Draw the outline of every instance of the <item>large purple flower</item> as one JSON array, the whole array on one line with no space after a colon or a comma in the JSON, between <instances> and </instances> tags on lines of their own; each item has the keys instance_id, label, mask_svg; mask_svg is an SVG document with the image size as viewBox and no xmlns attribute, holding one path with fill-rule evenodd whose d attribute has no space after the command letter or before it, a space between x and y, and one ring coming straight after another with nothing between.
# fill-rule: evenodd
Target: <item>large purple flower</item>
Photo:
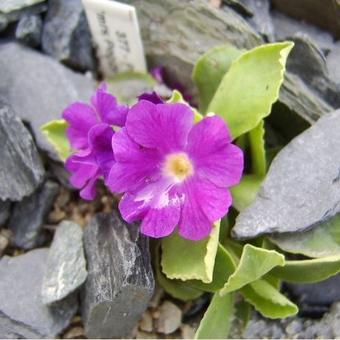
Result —
<instances>
[{"instance_id":1,"label":"large purple flower","mask_svg":"<svg viewBox=\"0 0 340 340\"><path fill-rule=\"evenodd\" d=\"M81 190L80 195L82 198L90 200L95 197L95 187L97 179L104 176L105 181L114 162L114 157L112 147L112 138L114 133L113 126L121 127L125 124L128 108L122 105L118 105L115 97L108 93L104 83L96 91L91 100L91 105L79 102L73 103L63 111L63 117L69 124L66 133L72 148L75 152L66 160L65 167L71 174L70 181L73 186Z\"/></svg>"},{"instance_id":2,"label":"large purple flower","mask_svg":"<svg viewBox=\"0 0 340 340\"><path fill-rule=\"evenodd\" d=\"M182 104L155 104L142 99L130 109L125 126L112 137L112 144L116 161L110 172L107 184L113 192L125 193L119 205L122 216L128 222L142 219L141 230L145 235L159 238L170 235L178 225L179 234L188 239L199 240L209 235L214 221L218 220L227 213L232 201L231 195L227 188L239 182L243 168L243 155L241 150L231 143L231 137L223 120L217 116L207 117L194 125L193 113L189 106Z\"/></svg>"}]
</instances>

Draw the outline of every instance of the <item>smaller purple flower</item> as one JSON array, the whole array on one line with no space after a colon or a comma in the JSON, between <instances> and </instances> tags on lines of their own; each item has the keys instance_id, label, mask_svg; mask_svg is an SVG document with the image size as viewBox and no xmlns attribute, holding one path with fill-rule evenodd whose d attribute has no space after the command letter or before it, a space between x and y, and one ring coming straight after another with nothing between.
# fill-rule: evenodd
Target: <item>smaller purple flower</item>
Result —
<instances>
[{"instance_id":1,"label":"smaller purple flower","mask_svg":"<svg viewBox=\"0 0 340 340\"><path fill-rule=\"evenodd\" d=\"M107 184L112 191L125 193L119 205L120 212L127 223L142 219L141 230L143 234L157 238L169 235L178 227L180 235L187 239L198 240L209 235L214 222L222 217L227 213L232 201L228 188L238 183L243 172L243 153L238 147L232 144L229 132L223 120L219 116L206 117L194 125L193 112L189 106L184 104L156 104L145 100L141 100L129 110L125 127L113 136L112 143L116 161L109 174Z\"/></svg>"},{"instance_id":2,"label":"smaller purple flower","mask_svg":"<svg viewBox=\"0 0 340 340\"><path fill-rule=\"evenodd\" d=\"M80 195L83 199L92 200L95 196L95 186L98 179L102 176L106 181L110 170L114 163L114 156L112 148L112 138L114 134L113 126L123 127L125 123L128 109L125 105L118 105L116 98L107 91L106 84L102 84L96 91L91 99L91 105L80 102L73 103L64 110L63 117L69 124L66 133L72 148L75 152L66 160L65 167L71 173L70 182L76 188L81 189Z\"/></svg>"}]
</instances>

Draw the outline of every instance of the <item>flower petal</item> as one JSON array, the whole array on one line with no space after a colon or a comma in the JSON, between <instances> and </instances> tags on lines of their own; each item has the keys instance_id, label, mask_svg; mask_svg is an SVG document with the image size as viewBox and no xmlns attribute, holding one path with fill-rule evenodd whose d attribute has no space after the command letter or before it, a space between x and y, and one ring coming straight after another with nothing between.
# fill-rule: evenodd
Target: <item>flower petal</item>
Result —
<instances>
[{"instance_id":1,"label":"flower petal","mask_svg":"<svg viewBox=\"0 0 340 340\"><path fill-rule=\"evenodd\" d=\"M243 153L241 149L231 143L231 138L227 127L222 119L216 115L212 117L206 117L194 126L190 132L188 139L187 151L194 162L196 174L203 179L208 179L218 186L227 187L237 184L240 180L243 170Z\"/></svg>"},{"instance_id":2,"label":"flower petal","mask_svg":"<svg viewBox=\"0 0 340 340\"><path fill-rule=\"evenodd\" d=\"M133 192L142 184L147 184L150 180L158 177L160 172L160 164L161 158L159 153L155 150L146 149L141 147L132 140L127 133L125 127L115 134L112 139L112 145L115 158L118 162L112 166L107 183L107 184L112 192L127 192L125 191Z\"/></svg>"},{"instance_id":3,"label":"flower petal","mask_svg":"<svg viewBox=\"0 0 340 340\"><path fill-rule=\"evenodd\" d=\"M99 170L86 184L80 192L80 197L86 200L92 200L95 198L96 194L96 185L98 178L100 175Z\"/></svg>"},{"instance_id":4,"label":"flower petal","mask_svg":"<svg viewBox=\"0 0 340 340\"><path fill-rule=\"evenodd\" d=\"M176 227L179 221L180 215L180 205L170 205L160 208L151 208L148 212L143 219L141 226L141 232L145 235L156 238L165 237L172 233Z\"/></svg>"},{"instance_id":5,"label":"flower petal","mask_svg":"<svg viewBox=\"0 0 340 340\"><path fill-rule=\"evenodd\" d=\"M119 208L124 219L132 221L130 220L142 219L141 232L146 235L157 238L169 235L175 228L179 222L181 206L181 202L171 182L168 178L162 178L143 187L139 191L133 194L125 194L123 201L119 206Z\"/></svg>"},{"instance_id":6,"label":"flower petal","mask_svg":"<svg viewBox=\"0 0 340 340\"><path fill-rule=\"evenodd\" d=\"M145 216L145 214L148 210L143 201L135 201L135 197L133 194L127 193L121 198L121 199L119 203L119 209L121 214L123 218L126 222L131 223L135 221L140 220Z\"/></svg>"},{"instance_id":7,"label":"flower petal","mask_svg":"<svg viewBox=\"0 0 340 340\"><path fill-rule=\"evenodd\" d=\"M127 119L126 126L129 136L137 143L147 148L156 148L164 152L169 152L183 149L187 141L187 137L190 130L193 125L193 113L188 105L178 103L168 104L160 104L156 105L145 100L141 100L130 109Z\"/></svg>"},{"instance_id":8,"label":"flower petal","mask_svg":"<svg viewBox=\"0 0 340 340\"><path fill-rule=\"evenodd\" d=\"M126 119L128 111L127 106L123 105L118 105L115 97L106 91L106 89L99 88L94 95L91 100L99 115L102 121L108 124L113 125L120 126L124 126Z\"/></svg>"},{"instance_id":9,"label":"flower petal","mask_svg":"<svg viewBox=\"0 0 340 340\"><path fill-rule=\"evenodd\" d=\"M112 167L114 163L114 156L112 146L112 138L114 134L112 127L106 124L96 124L89 132L89 143L97 163L100 168L105 179L107 178Z\"/></svg>"},{"instance_id":10,"label":"flower petal","mask_svg":"<svg viewBox=\"0 0 340 340\"><path fill-rule=\"evenodd\" d=\"M203 180L194 177L181 184L181 190L184 196L184 202L182 208L181 219L179 225L179 234L184 237L193 240L199 240L209 235L214 222L221 218L227 213L232 201L231 195L227 189L219 187L207 180Z\"/></svg>"},{"instance_id":11,"label":"flower petal","mask_svg":"<svg viewBox=\"0 0 340 340\"><path fill-rule=\"evenodd\" d=\"M65 164L65 168L72 174L70 178L70 183L76 188L80 188L84 187L89 180L94 177L98 170L98 167L94 158L92 154L87 152L85 152L82 154L71 155L66 161Z\"/></svg>"},{"instance_id":12,"label":"flower petal","mask_svg":"<svg viewBox=\"0 0 340 340\"><path fill-rule=\"evenodd\" d=\"M227 214L228 210L232 203L232 197L228 189L219 187L214 184L208 180L197 179L195 180L193 179L191 184L193 187L191 193L200 198L199 201L202 210L209 220L209 221L214 222L218 220ZM189 196L188 199L192 199Z\"/></svg>"},{"instance_id":13,"label":"flower petal","mask_svg":"<svg viewBox=\"0 0 340 340\"><path fill-rule=\"evenodd\" d=\"M94 110L88 105L80 102L76 102L67 107L64 111L62 117L68 122L69 126L66 131L67 136L73 149L83 149L87 148L88 144L88 137L87 135L91 127L97 123L98 119Z\"/></svg>"},{"instance_id":14,"label":"flower petal","mask_svg":"<svg viewBox=\"0 0 340 340\"><path fill-rule=\"evenodd\" d=\"M150 102L154 104L163 104L164 102L161 98L157 93L153 91L154 92L147 93L149 92L142 93L142 94L138 96L138 100L145 100Z\"/></svg>"}]
</instances>

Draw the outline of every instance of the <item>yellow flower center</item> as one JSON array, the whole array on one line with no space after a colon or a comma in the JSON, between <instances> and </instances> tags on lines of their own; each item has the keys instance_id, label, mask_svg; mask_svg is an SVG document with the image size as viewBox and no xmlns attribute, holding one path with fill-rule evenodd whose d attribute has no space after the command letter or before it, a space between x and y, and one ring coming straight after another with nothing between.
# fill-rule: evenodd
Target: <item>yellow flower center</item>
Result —
<instances>
[{"instance_id":1,"label":"yellow flower center","mask_svg":"<svg viewBox=\"0 0 340 340\"><path fill-rule=\"evenodd\" d=\"M191 161L185 153L173 153L175 154L171 154L166 157L163 170L166 175L172 177L178 182L180 182L184 180L188 177L192 175L194 171L193 166Z\"/></svg>"}]
</instances>

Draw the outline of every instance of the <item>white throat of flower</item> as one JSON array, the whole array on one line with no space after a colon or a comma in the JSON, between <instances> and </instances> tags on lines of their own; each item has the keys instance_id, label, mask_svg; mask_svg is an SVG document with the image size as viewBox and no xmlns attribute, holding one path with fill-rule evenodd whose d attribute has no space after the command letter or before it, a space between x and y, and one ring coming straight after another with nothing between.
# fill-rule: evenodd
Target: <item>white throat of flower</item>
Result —
<instances>
[{"instance_id":1,"label":"white throat of flower","mask_svg":"<svg viewBox=\"0 0 340 340\"><path fill-rule=\"evenodd\" d=\"M187 154L183 152L173 153L166 156L163 167L163 171L166 176L173 178L176 183L180 183L186 179L190 176L193 175L194 171L193 165Z\"/></svg>"}]
</instances>

